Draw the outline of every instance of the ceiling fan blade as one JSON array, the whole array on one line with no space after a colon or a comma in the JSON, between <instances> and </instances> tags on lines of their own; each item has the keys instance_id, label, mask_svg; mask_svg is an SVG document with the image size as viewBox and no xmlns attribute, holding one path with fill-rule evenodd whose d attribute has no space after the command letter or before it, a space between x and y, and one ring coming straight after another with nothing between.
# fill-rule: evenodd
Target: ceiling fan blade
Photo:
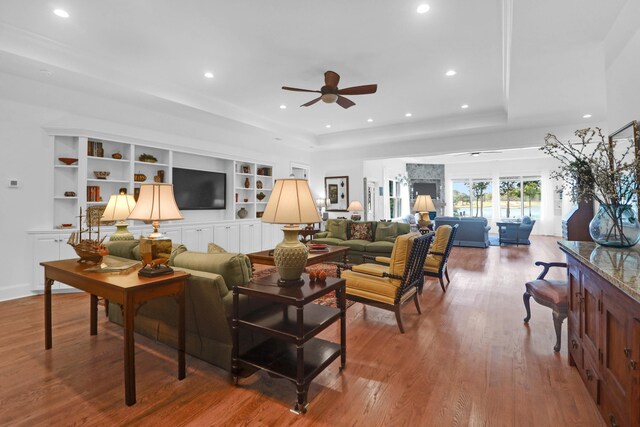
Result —
<instances>
[{"instance_id":1,"label":"ceiling fan blade","mask_svg":"<svg viewBox=\"0 0 640 427\"><path fill-rule=\"evenodd\" d=\"M306 103L302 105L300 106L302 107L306 107L314 104L320 100L321 98L322 97L317 97L319 98L313 99L313 100Z\"/></svg>"},{"instance_id":2,"label":"ceiling fan blade","mask_svg":"<svg viewBox=\"0 0 640 427\"><path fill-rule=\"evenodd\" d=\"M326 71L324 75L325 77L325 84L329 86L336 87L337 87L340 80L340 76L336 73L332 71Z\"/></svg>"},{"instance_id":3,"label":"ceiling fan blade","mask_svg":"<svg viewBox=\"0 0 640 427\"><path fill-rule=\"evenodd\" d=\"M350 107L355 105L356 104L352 101L342 96L338 96L338 98L336 102L337 104L346 109Z\"/></svg>"},{"instance_id":4,"label":"ceiling fan blade","mask_svg":"<svg viewBox=\"0 0 640 427\"><path fill-rule=\"evenodd\" d=\"M377 84L369 84L371 85L366 85L351 87L339 90L337 94L344 95L360 95L371 94L376 93L377 89Z\"/></svg>"},{"instance_id":5,"label":"ceiling fan blade","mask_svg":"<svg viewBox=\"0 0 640 427\"><path fill-rule=\"evenodd\" d=\"M283 85L282 89L285 90L303 92L311 92L320 93L320 91L318 90L312 90L296 88L284 86Z\"/></svg>"}]
</instances>

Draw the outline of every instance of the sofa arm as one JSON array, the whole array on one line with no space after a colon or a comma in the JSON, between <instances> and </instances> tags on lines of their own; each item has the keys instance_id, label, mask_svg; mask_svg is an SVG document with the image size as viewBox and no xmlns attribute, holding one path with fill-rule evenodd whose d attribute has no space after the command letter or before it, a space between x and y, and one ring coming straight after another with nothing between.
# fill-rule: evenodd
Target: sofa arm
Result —
<instances>
[{"instance_id":1,"label":"sofa arm","mask_svg":"<svg viewBox=\"0 0 640 427\"><path fill-rule=\"evenodd\" d=\"M228 291L232 290L234 285L243 284L247 284L252 277L250 260L246 255L235 253L227 253L211 254L207 253L186 251L175 256L173 262L173 266L198 271L218 274L223 277L225 283Z\"/></svg>"},{"instance_id":2,"label":"sofa arm","mask_svg":"<svg viewBox=\"0 0 640 427\"><path fill-rule=\"evenodd\" d=\"M314 238L324 238L328 237L329 232L319 232L314 235Z\"/></svg>"}]
</instances>

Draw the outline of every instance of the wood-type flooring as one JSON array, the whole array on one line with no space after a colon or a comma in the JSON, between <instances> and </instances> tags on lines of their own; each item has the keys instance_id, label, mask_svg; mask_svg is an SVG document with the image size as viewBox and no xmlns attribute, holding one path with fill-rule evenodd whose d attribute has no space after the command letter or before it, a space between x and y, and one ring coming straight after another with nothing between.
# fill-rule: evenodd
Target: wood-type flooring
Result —
<instances>
[{"instance_id":1,"label":"wood-type flooring","mask_svg":"<svg viewBox=\"0 0 640 427\"><path fill-rule=\"evenodd\" d=\"M423 313L418 315L412 303L403 308L406 334L399 333L393 313L357 304L347 310L347 367L341 373L338 360L317 377L310 389L308 414L298 416L288 411L295 399L295 385L259 372L233 386L227 372L187 355L187 378L177 381L177 351L136 334L136 368L137 404L128 408L124 402L123 369L123 335L120 327L107 321L100 308L98 336L89 336L89 297L85 294L66 294L53 296L53 350L44 351L43 296L35 296L0 303L0 425L15 426L63 425L244 426L597 426L604 425L575 368L568 367L565 328L561 353L553 353L554 335L551 311L532 302L532 321L525 326L522 298L524 282L538 275L534 260L563 261L554 237L533 237L531 246L490 247L486 249L454 248L450 260L451 283L444 294L436 280L428 280L421 298ZM324 339L338 340L337 324L322 333ZM561 278L563 271L555 271L550 277Z\"/></svg>"}]
</instances>

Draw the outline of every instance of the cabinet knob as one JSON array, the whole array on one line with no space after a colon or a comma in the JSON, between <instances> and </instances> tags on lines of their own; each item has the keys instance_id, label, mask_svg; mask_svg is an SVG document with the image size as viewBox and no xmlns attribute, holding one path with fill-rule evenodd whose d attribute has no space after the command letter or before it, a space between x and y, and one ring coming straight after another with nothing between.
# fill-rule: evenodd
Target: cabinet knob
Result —
<instances>
[{"instance_id":1,"label":"cabinet knob","mask_svg":"<svg viewBox=\"0 0 640 427\"><path fill-rule=\"evenodd\" d=\"M586 376L589 382L593 380L593 372L589 369L588 368L585 372Z\"/></svg>"},{"instance_id":2,"label":"cabinet knob","mask_svg":"<svg viewBox=\"0 0 640 427\"><path fill-rule=\"evenodd\" d=\"M572 339L572 347L573 349L577 349L578 348L578 344L576 340L574 339Z\"/></svg>"},{"instance_id":3,"label":"cabinet knob","mask_svg":"<svg viewBox=\"0 0 640 427\"><path fill-rule=\"evenodd\" d=\"M619 427L619 425L617 423L615 416L613 414L609 414L609 418L611 427Z\"/></svg>"},{"instance_id":4,"label":"cabinet knob","mask_svg":"<svg viewBox=\"0 0 640 427\"><path fill-rule=\"evenodd\" d=\"M629 365L629 370L636 370L637 368L637 362L633 360L630 360Z\"/></svg>"},{"instance_id":5,"label":"cabinet knob","mask_svg":"<svg viewBox=\"0 0 640 427\"><path fill-rule=\"evenodd\" d=\"M623 350L625 357L630 358L631 354L631 349L629 348L624 348Z\"/></svg>"}]
</instances>

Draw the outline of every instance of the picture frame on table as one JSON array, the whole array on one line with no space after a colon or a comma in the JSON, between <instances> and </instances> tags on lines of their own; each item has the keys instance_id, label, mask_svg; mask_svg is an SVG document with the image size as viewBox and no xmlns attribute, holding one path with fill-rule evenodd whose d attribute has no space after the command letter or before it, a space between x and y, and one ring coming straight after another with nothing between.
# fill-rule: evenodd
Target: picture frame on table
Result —
<instances>
[{"instance_id":1,"label":"picture frame on table","mask_svg":"<svg viewBox=\"0 0 640 427\"><path fill-rule=\"evenodd\" d=\"M325 211L346 211L349 204L349 176L334 176L332 177L325 177L325 189L328 205Z\"/></svg>"}]
</instances>

